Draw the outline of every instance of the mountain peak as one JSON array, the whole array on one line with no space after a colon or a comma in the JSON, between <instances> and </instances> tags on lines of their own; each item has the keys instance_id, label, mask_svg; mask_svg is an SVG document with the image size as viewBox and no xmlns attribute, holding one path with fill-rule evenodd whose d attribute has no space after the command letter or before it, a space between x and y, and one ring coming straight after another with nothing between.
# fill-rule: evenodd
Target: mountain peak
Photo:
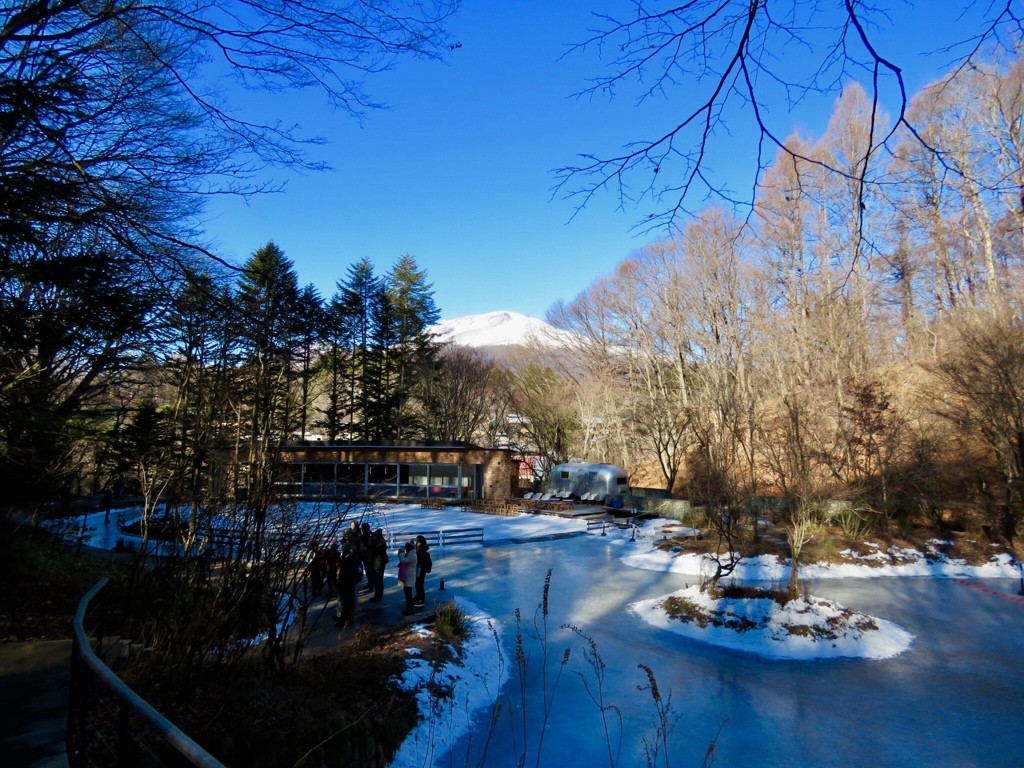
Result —
<instances>
[{"instance_id":1,"label":"mountain peak","mask_svg":"<svg viewBox=\"0 0 1024 768\"><path fill-rule=\"evenodd\" d=\"M529 317L510 311L496 311L482 314L465 316L449 320L443 320L430 328L440 342L448 342L467 347L486 347L524 345L534 342L547 347L563 346L567 339L566 334L540 319Z\"/></svg>"}]
</instances>

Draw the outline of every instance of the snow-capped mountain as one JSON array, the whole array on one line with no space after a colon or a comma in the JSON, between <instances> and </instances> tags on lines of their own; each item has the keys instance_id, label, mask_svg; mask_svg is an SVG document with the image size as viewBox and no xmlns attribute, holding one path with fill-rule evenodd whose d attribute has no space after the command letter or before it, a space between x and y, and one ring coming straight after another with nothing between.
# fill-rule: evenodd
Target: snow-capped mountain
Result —
<instances>
[{"instance_id":1,"label":"snow-capped mountain","mask_svg":"<svg viewBox=\"0 0 1024 768\"><path fill-rule=\"evenodd\" d=\"M430 328L439 341L475 348L538 344L545 347L560 347L566 345L570 335L556 329L542 320L507 311L498 311L441 321Z\"/></svg>"}]
</instances>

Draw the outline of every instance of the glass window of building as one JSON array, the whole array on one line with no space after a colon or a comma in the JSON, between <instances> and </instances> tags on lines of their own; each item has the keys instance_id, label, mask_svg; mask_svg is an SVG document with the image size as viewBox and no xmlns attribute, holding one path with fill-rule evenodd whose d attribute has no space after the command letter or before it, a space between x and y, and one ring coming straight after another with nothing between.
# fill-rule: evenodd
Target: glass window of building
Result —
<instances>
[{"instance_id":1,"label":"glass window of building","mask_svg":"<svg viewBox=\"0 0 1024 768\"><path fill-rule=\"evenodd\" d=\"M459 498L460 478L459 466L454 464L435 464L430 466L430 495L445 498Z\"/></svg>"},{"instance_id":2,"label":"glass window of building","mask_svg":"<svg viewBox=\"0 0 1024 768\"><path fill-rule=\"evenodd\" d=\"M476 498L479 494L479 484L482 482L481 469L480 465L460 464L461 474L461 489L463 498Z\"/></svg>"},{"instance_id":3,"label":"glass window of building","mask_svg":"<svg viewBox=\"0 0 1024 768\"><path fill-rule=\"evenodd\" d=\"M343 498L351 498L362 495L365 490L365 481L366 465L361 463L342 463L337 465L337 472L336 495Z\"/></svg>"},{"instance_id":4,"label":"glass window of building","mask_svg":"<svg viewBox=\"0 0 1024 768\"><path fill-rule=\"evenodd\" d=\"M304 482L317 484L328 483L333 483L335 479L335 464L331 463L310 463L303 466L303 478Z\"/></svg>"},{"instance_id":5,"label":"glass window of building","mask_svg":"<svg viewBox=\"0 0 1024 768\"><path fill-rule=\"evenodd\" d=\"M339 482L362 485L365 481L366 465L361 463L343 463L337 465L337 478Z\"/></svg>"},{"instance_id":6,"label":"glass window of building","mask_svg":"<svg viewBox=\"0 0 1024 768\"><path fill-rule=\"evenodd\" d=\"M399 495L413 497L421 497L426 496L429 477L429 464L401 464L399 468Z\"/></svg>"},{"instance_id":7,"label":"glass window of building","mask_svg":"<svg viewBox=\"0 0 1024 768\"><path fill-rule=\"evenodd\" d=\"M396 494L398 483L398 464L368 464L367 469L367 492L371 494Z\"/></svg>"}]
</instances>

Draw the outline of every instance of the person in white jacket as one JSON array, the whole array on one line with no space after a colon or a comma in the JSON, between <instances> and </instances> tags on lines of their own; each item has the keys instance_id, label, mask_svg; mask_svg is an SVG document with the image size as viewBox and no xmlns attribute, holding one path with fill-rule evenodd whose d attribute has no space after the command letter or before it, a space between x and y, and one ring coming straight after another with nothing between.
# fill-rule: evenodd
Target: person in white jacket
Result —
<instances>
[{"instance_id":1,"label":"person in white jacket","mask_svg":"<svg viewBox=\"0 0 1024 768\"><path fill-rule=\"evenodd\" d=\"M406 605L402 615L409 615L416 611L413 600L413 592L417 571L418 557L413 541L407 541L404 547L404 552L399 550L398 580L403 589Z\"/></svg>"}]
</instances>

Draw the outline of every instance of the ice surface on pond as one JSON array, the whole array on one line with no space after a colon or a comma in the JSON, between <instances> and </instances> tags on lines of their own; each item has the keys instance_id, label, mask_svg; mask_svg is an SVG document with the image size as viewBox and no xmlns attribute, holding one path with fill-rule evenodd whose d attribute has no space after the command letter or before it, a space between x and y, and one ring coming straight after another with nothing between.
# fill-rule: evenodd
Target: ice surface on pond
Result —
<instances>
[{"instance_id":1,"label":"ice surface on pond","mask_svg":"<svg viewBox=\"0 0 1024 768\"><path fill-rule=\"evenodd\" d=\"M387 509L388 525L399 531L484 527L486 545L434 548L434 569L427 582L428 600L459 597L500 624L501 658L470 649L456 673L460 679L456 700L483 702L473 713L467 704L461 728L453 718L424 721L412 738L408 765L475 765L485 742L488 766L515 765L522 756L532 766L540 749L540 765L609 765L609 743L622 768L646 764L642 739L652 737L652 698L640 662L653 669L663 699L671 695L674 727L668 737L672 766L700 765L707 745L717 737L715 766L1010 766L1024 762L1024 605L997 596L1017 593L1019 572L1004 554L977 568L932 556L882 568L853 562L839 567L801 569L811 594L900 626L915 638L906 652L884 659L837 658L810 663L767 658L701 642L648 625L628 609L694 586L702 567L699 559L655 550L664 521L650 522L637 532L615 530L588 535L583 522L532 515L512 519L410 506ZM597 689L594 669L585 658L592 646L563 625L572 624L593 641L604 667L600 693L622 716L621 731L614 716L608 717L609 737L592 695ZM773 558L758 558L742 569L737 579L778 583L788 577L789 567ZM547 570L552 571L547 632L547 686L540 683L545 657L538 639L538 609ZM530 669L524 698L514 666L517 607L522 613L521 634ZM84 520L96 546L113 547L118 533L99 513ZM502 664L508 674L496 697L503 710L492 733L490 694L498 685L494 669ZM571 649L569 664L555 686L553 680L564 650ZM969 578L995 595L972 589L952 578ZM551 707L545 725L544 690ZM434 747L431 754L423 750L426 737ZM489 674L487 686L474 682Z\"/></svg>"},{"instance_id":2,"label":"ice surface on pond","mask_svg":"<svg viewBox=\"0 0 1024 768\"><path fill-rule=\"evenodd\" d=\"M525 708L514 668L499 697L503 712L492 732L491 703L478 709L468 732L451 737L452 753L434 756L433 766L475 764L487 743L487 765L534 763L539 748L541 765L607 765L610 741L619 766L645 765L643 739L652 737L653 707L640 662L653 669L663 697L671 693L676 725L668 737L672 766L699 765L709 743L717 736L716 766L1014 765L1023 754L1018 738L1024 718L1024 606L979 593L947 578L884 579L885 569L871 568L871 579L836 577L809 582L812 594L901 627L915 639L900 656L877 659L823 659L811 664L740 653L651 627L629 613L630 606L694 587L694 574L663 568L653 544L660 539L660 525L650 524L631 543L629 531L504 546L440 551L433 576L446 579L446 592L433 594L460 595L501 621L504 664L512 667L517 637L513 613L521 609L523 646L531 667L526 684L526 736L518 724ZM604 666L601 694L623 715L621 732L614 722L607 740L601 715L592 698L597 680L585 657L591 646L561 625L573 624L592 640ZM550 713L545 722L541 673L545 656L538 641L538 614L545 574L552 569L546 659ZM1016 592L1015 569L994 560L1002 579L983 582L997 591ZM571 661L556 685L552 684L564 649L571 649ZM476 667L469 657L462 679L471 685ZM648 567L635 569L624 564L646 562ZM951 575L941 569L919 575Z\"/></svg>"}]
</instances>

